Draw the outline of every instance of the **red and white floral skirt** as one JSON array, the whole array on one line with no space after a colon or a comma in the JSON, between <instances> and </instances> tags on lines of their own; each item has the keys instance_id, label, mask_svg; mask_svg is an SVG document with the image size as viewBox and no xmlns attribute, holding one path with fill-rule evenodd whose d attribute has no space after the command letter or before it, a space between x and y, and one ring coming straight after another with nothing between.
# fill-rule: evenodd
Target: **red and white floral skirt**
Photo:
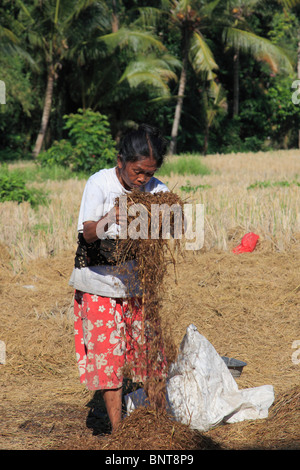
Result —
<instances>
[{"instance_id":1,"label":"red and white floral skirt","mask_svg":"<svg viewBox=\"0 0 300 470\"><path fill-rule=\"evenodd\" d=\"M86 385L89 390L112 389L120 388L123 383L124 371L130 374L130 378L135 382L143 382L151 376L161 378L166 376L167 364L161 343L158 351L150 354L151 344L151 338L158 336L155 331L153 335L153 328L146 327L143 316L141 300L137 298L125 299L111 298L75 291L74 308L75 349L77 363L79 368L80 382Z\"/></svg>"}]
</instances>

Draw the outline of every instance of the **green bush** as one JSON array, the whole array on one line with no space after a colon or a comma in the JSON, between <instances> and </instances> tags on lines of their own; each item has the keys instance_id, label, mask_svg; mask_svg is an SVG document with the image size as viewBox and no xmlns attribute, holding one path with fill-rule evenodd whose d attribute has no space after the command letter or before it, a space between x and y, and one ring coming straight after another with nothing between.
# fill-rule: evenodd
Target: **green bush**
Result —
<instances>
[{"instance_id":1,"label":"green bush","mask_svg":"<svg viewBox=\"0 0 300 470\"><path fill-rule=\"evenodd\" d=\"M40 204L46 204L47 200L46 197L47 195L41 190L34 188L27 188L25 182L20 175L2 169L0 175L0 202L11 201L15 201L21 203L25 201L29 202L31 206L35 208Z\"/></svg>"},{"instance_id":2,"label":"green bush","mask_svg":"<svg viewBox=\"0 0 300 470\"><path fill-rule=\"evenodd\" d=\"M111 136L109 124L107 117L97 112L79 109L77 114L64 115L65 124L64 129L68 130L68 138L57 141L47 150L38 156L38 161L44 166L48 166L61 165L69 168L74 172L82 171L88 173L93 173L103 168L107 168L113 165L116 159L116 148L115 143Z\"/></svg>"}]
</instances>

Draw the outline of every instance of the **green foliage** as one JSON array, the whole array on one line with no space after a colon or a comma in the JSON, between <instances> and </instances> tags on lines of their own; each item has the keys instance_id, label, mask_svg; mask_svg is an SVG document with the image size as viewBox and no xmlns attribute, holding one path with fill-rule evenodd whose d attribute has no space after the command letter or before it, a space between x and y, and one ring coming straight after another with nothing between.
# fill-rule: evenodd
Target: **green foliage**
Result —
<instances>
[{"instance_id":1,"label":"green foliage","mask_svg":"<svg viewBox=\"0 0 300 470\"><path fill-rule=\"evenodd\" d=\"M212 141L209 150L211 154L217 152L226 154L229 153L235 153L256 152L264 149L266 136L264 139L262 135L249 135L249 129L250 125L247 120L249 116L246 116L246 105L245 108L241 111L245 117L244 121L240 116L236 116L229 121L224 121L222 126L215 134L220 142L219 146L213 146L213 135L211 141ZM251 114L251 110L249 110L249 115ZM257 121L257 127L260 125Z\"/></svg>"},{"instance_id":2,"label":"green foliage","mask_svg":"<svg viewBox=\"0 0 300 470\"><path fill-rule=\"evenodd\" d=\"M293 79L289 77L280 77L274 79L273 83L268 90L267 95L271 110L270 117L270 124L272 128L273 140L277 142L278 147L285 148L297 145L298 134L298 130L300 127L300 107L294 104L292 100L292 87Z\"/></svg>"},{"instance_id":3,"label":"green foliage","mask_svg":"<svg viewBox=\"0 0 300 470\"><path fill-rule=\"evenodd\" d=\"M183 186L180 187L180 190L187 193L194 193L198 190L202 190L211 188L211 185L206 184L202 185L200 185L192 186L190 181L187 181L187 184Z\"/></svg>"},{"instance_id":4,"label":"green foliage","mask_svg":"<svg viewBox=\"0 0 300 470\"><path fill-rule=\"evenodd\" d=\"M31 119L31 114L34 108L34 95L31 90L30 79L30 73L24 73L24 61L21 57L15 56L8 57L0 55L0 78L6 85L6 104L0 105L0 161L9 161L20 159L29 149L29 141L27 134Z\"/></svg>"},{"instance_id":5,"label":"green foliage","mask_svg":"<svg viewBox=\"0 0 300 470\"><path fill-rule=\"evenodd\" d=\"M34 182L38 183L42 183L48 180L55 181L62 181L74 178L79 179L86 179L90 174L83 172L78 172L74 173L70 168L59 165L47 166L42 166L38 163L33 160L23 160L23 159L19 161L23 163L19 166L19 162L15 162L10 165L10 170L13 174L22 179L27 183L31 183Z\"/></svg>"},{"instance_id":6,"label":"green foliage","mask_svg":"<svg viewBox=\"0 0 300 470\"><path fill-rule=\"evenodd\" d=\"M276 187L289 187L293 185L299 186L300 188L300 182L294 180L291 182L284 180L282 181L278 181L274 182L268 181L259 181L252 184L247 187L248 191L250 189L256 189L256 188L260 189Z\"/></svg>"},{"instance_id":7,"label":"green foliage","mask_svg":"<svg viewBox=\"0 0 300 470\"><path fill-rule=\"evenodd\" d=\"M25 180L19 174L14 172L9 172L6 167L2 167L0 174L0 202L11 201L15 201L21 203L27 201L34 208L41 204L47 204L47 195L44 191L34 188L27 188Z\"/></svg>"},{"instance_id":8,"label":"green foliage","mask_svg":"<svg viewBox=\"0 0 300 470\"><path fill-rule=\"evenodd\" d=\"M43 234L53 233L53 226L50 225L45 223L40 223L33 225L31 230L34 235L36 235L41 232L45 233Z\"/></svg>"},{"instance_id":9,"label":"green foliage","mask_svg":"<svg viewBox=\"0 0 300 470\"><path fill-rule=\"evenodd\" d=\"M272 43L282 45L289 47L296 52L297 44L297 29L299 26L299 21L296 15L290 10L286 9L283 11L279 11L275 13L272 19L271 26L272 28L269 32L269 37Z\"/></svg>"},{"instance_id":10,"label":"green foliage","mask_svg":"<svg viewBox=\"0 0 300 470\"><path fill-rule=\"evenodd\" d=\"M30 171L28 175L28 181L34 181L41 182L49 180L56 181L63 181L74 178L79 179L87 179L90 173L76 171L76 175L69 167L60 166L62 165L44 166L36 165L35 172Z\"/></svg>"},{"instance_id":11,"label":"green foliage","mask_svg":"<svg viewBox=\"0 0 300 470\"><path fill-rule=\"evenodd\" d=\"M210 174L209 168L205 165L200 157L190 156L181 156L181 157L168 160L168 161L164 162L158 173L159 176L170 176L173 172L173 174L184 175L205 175Z\"/></svg>"},{"instance_id":12,"label":"green foliage","mask_svg":"<svg viewBox=\"0 0 300 470\"><path fill-rule=\"evenodd\" d=\"M208 153L248 152L276 148L290 148L298 146L299 107L291 103L292 90L285 71L275 77L282 63L276 54L276 47L287 50L296 70L299 23L299 0L259 2L255 0L247 2L185 0L180 2L151 0L121 0L117 2L60 0L45 2L26 0L14 2L3 0L0 6L0 79L6 83L7 105L0 105L0 161L29 158L39 128L44 101L49 63L56 69L50 120L45 140L49 153L41 161L45 169L48 162L78 173L80 167L86 173L107 165L104 154L95 152L87 131L79 137L81 149L74 137L68 134L61 117L81 108L90 108L109 117L112 135L120 137L128 129L141 122L147 122L160 128L165 136L170 136L179 89L180 70L177 62L182 60L183 45L180 28L188 24L194 32L199 28L201 36L193 35L183 106L177 143L177 152L203 152L208 142ZM208 79L213 65L210 58L219 66L213 69L216 81L226 93L228 113L209 97L209 108L205 107L203 90L209 90ZM233 46L239 46L239 117L233 119ZM208 134L207 124L212 112L214 118ZM209 73L195 73L192 63L198 71L203 68ZM117 33L111 35L113 18Z\"/></svg>"},{"instance_id":13,"label":"green foliage","mask_svg":"<svg viewBox=\"0 0 300 470\"><path fill-rule=\"evenodd\" d=\"M77 114L64 115L65 123L64 129L68 130L68 138L57 141L47 150L38 156L38 161L44 166L48 166L61 165L69 168L74 172L81 172L92 173L104 168L108 168L115 162L116 154L115 142L112 138L107 117L97 112L79 109Z\"/></svg>"}]
</instances>

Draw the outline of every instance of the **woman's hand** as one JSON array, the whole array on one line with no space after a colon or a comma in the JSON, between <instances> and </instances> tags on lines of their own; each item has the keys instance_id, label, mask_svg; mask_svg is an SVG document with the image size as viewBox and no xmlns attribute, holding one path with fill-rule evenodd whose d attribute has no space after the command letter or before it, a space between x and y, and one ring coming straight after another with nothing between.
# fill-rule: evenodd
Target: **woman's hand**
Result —
<instances>
[{"instance_id":1,"label":"woman's hand","mask_svg":"<svg viewBox=\"0 0 300 470\"><path fill-rule=\"evenodd\" d=\"M115 223L118 225L127 224L127 215L126 211L122 210L117 206L112 208L109 212L98 221L97 222L93 221L88 221L84 222L83 235L87 243L92 243L99 239L103 238L106 232L108 231L109 227Z\"/></svg>"}]
</instances>

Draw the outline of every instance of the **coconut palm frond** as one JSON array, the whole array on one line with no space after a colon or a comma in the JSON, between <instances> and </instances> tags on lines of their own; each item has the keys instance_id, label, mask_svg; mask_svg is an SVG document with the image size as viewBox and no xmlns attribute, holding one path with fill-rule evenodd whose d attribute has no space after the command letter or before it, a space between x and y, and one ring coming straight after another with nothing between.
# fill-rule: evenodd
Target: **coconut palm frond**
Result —
<instances>
[{"instance_id":1,"label":"coconut palm frond","mask_svg":"<svg viewBox=\"0 0 300 470\"><path fill-rule=\"evenodd\" d=\"M298 5L300 5L300 0L278 0L278 3L282 4L285 8L292 8Z\"/></svg>"},{"instance_id":2,"label":"coconut palm frond","mask_svg":"<svg viewBox=\"0 0 300 470\"><path fill-rule=\"evenodd\" d=\"M139 26L143 28L156 28L158 23L164 14L165 16L166 14L167 13L160 9L152 7L140 7L138 8L139 14L139 16L134 23L137 26Z\"/></svg>"},{"instance_id":3,"label":"coconut palm frond","mask_svg":"<svg viewBox=\"0 0 300 470\"><path fill-rule=\"evenodd\" d=\"M126 68L119 82L120 83L125 80L129 83L130 87L135 88L141 85L150 85L156 88L158 88L162 96L169 96L169 91L168 82L171 80L177 80L177 77L173 67L179 67L179 62L176 62L176 59L168 55L158 58L152 55L146 57L142 56L138 57L135 61L130 63Z\"/></svg>"},{"instance_id":4,"label":"coconut palm frond","mask_svg":"<svg viewBox=\"0 0 300 470\"><path fill-rule=\"evenodd\" d=\"M187 11L188 8L191 8L191 1L189 0L175 0L172 2L173 4L174 11L179 12L183 12Z\"/></svg>"},{"instance_id":5,"label":"coconut palm frond","mask_svg":"<svg viewBox=\"0 0 300 470\"><path fill-rule=\"evenodd\" d=\"M219 4L221 0L214 0L210 2L202 7L201 12L202 15L205 16L211 16L215 9Z\"/></svg>"},{"instance_id":6,"label":"coconut palm frond","mask_svg":"<svg viewBox=\"0 0 300 470\"><path fill-rule=\"evenodd\" d=\"M162 51L166 50L165 46L162 43L157 37L150 32L146 31L138 30L134 30L124 27L115 32L105 35L99 37L99 41L103 42L106 46L109 53L113 53L117 47L123 48L128 47L134 52L148 51L154 49Z\"/></svg>"},{"instance_id":7,"label":"coconut palm frond","mask_svg":"<svg viewBox=\"0 0 300 470\"><path fill-rule=\"evenodd\" d=\"M208 96L212 99L212 104L207 110L207 118L209 127L211 126L217 114L222 110L223 113L226 113L228 108L227 101L226 93L224 89L220 83L217 83L212 79L208 92Z\"/></svg>"},{"instance_id":8,"label":"coconut palm frond","mask_svg":"<svg viewBox=\"0 0 300 470\"><path fill-rule=\"evenodd\" d=\"M0 25L0 39L3 40L7 39L9 41L14 44L15 44L19 43L19 39L16 36L12 31L5 27L1 27Z\"/></svg>"},{"instance_id":9,"label":"coconut palm frond","mask_svg":"<svg viewBox=\"0 0 300 470\"><path fill-rule=\"evenodd\" d=\"M139 71L130 73L123 77L124 80L126 78L131 88L136 88L141 85L145 85L149 86L149 85L160 90L161 93L168 96L170 92L168 87L164 80L162 80L160 76L152 72L146 71L137 72Z\"/></svg>"},{"instance_id":10,"label":"coconut palm frond","mask_svg":"<svg viewBox=\"0 0 300 470\"><path fill-rule=\"evenodd\" d=\"M212 52L208 44L202 35L199 31L195 31L192 38L191 42L190 53L190 60L196 73L205 73L208 80L212 80L215 75L213 71L218 69L218 65L216 63Z\"/></svg>"},{"instance_id":11,"label":"coconut palm frond","mask_svg":"<svg viewBox=\"0 0 300 470\"><path fill-rule=\"evenodd\" d=\"M224 31L224 39L227 45L241 51L250 53L257 59L268 63L276 73L276 68L285 71L289 73L293 71L293 64L285 51L281 48L271 43L268 39L260 37L251 32L235 28L227 27Z\"/></svg>"}]
</instances>

